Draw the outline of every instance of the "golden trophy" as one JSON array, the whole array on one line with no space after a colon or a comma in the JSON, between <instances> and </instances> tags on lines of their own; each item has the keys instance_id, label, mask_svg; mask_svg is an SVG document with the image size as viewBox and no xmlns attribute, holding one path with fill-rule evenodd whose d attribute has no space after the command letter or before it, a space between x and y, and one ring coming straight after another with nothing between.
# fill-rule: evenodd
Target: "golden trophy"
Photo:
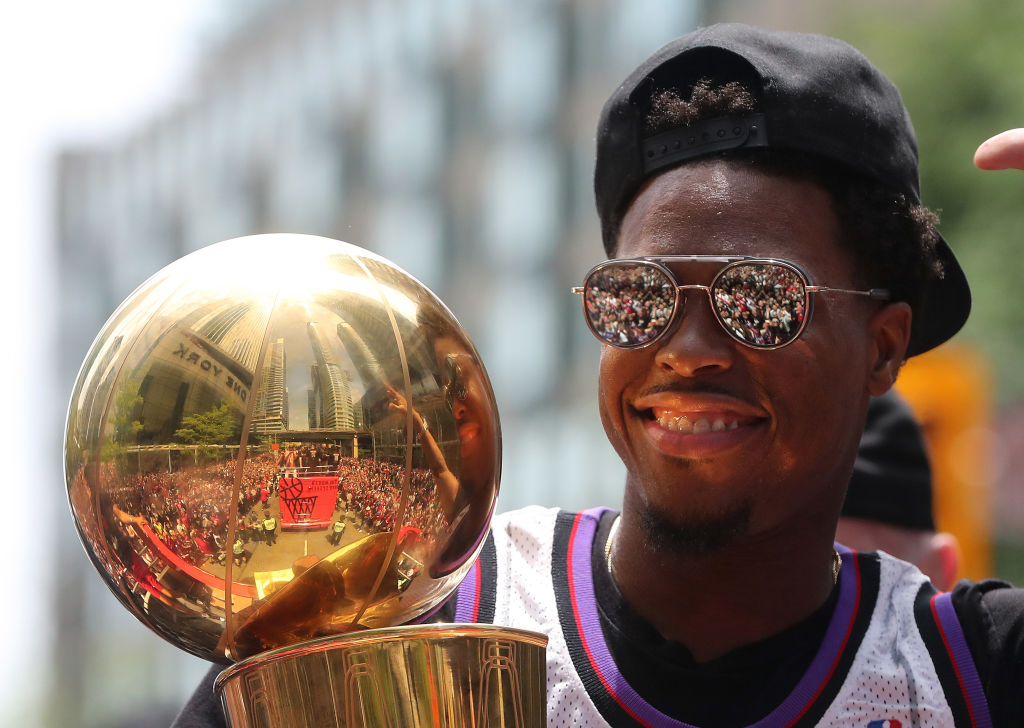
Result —
<instances>
[{"instance_id":1,"label":"golden trophy","mask_svg":"<svg viewBox=\"0 0 1024 728\"><path fill-rule=\"evenodd\" d=\"M146 281L117 309L99 334L82 366L69 407L65 445L65 473L72 512L87 553L120 602L151 629L180 648L228 666L216 682L229 725L238 728L281 726L542 726L545 719L545 636L487 625L422 624L452 596L482 547L496 498L500 471L500 431L492 389L477 352L452 314L427 288L387 260L347 243L306 235L276 234L237 238L205 248L171 264Z\"/></svg>"}]
</instances>

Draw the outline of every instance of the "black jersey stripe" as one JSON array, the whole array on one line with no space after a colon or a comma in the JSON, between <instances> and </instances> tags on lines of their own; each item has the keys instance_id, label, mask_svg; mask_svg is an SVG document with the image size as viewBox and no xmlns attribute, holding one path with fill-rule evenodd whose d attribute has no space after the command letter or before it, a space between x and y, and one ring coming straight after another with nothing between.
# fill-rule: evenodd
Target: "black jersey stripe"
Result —
<instances>
[{"instance_id":1,"label":"black jersey stripe","mask_svg":"<svg viewBox=\"0 0 1024 728\"><path fill-rule=\"evenodd\" d=\"M495 612L497 585L497 564L496 549L492 532L489 531L477 559L456 592L456 602L453 619L457 623L493 623Z\"/></svg>"},{"instance_id":2,"label":"black jersey stripe","mask_svg":"<svg viewBox=\"0 0 1024 728\"><path fill-rule=\"evenodd\" d=\"M580 678L589 697L602 716L612 725L625 727L642 725L619 704L602 684L587 655L577 624L570 586L571 545L575 545L574 540L578 533L578 526L586 514L561 511L556 516L552 547L552 576L559 620L563 635L576 672Z\"/></svg>"},{"instance_id":3,"label":"black jersey stripe","mask_svg":"<svg viewBox=\"0 0 1024 728\"><path fill-rule=\"evenodd\" d=\"M490 624L494 623L497 593L497 559L496 548L493 533L489 531L478 559L477 567L480 573L480 589L477 609L476 622Z\"/></svg>"},{"instance_id":4,"label":"black jersey stripe","mask_svg":"<svg viewBox=\"0 0 1024 728\"><path fill-rule=\"evenodd\" d=\"M941 686L954 718L954 725L958 727L969 728L973 725L965 696L961 688L953 662L949 653L946 649L942 635L932 610L932 600L939 592L930 582L926 582L919 590L914 603L915 618L919 632L931 658Z\"/></svg>"},{"instance_id":5,"label":"black jersey stripe","mask_svg":"<svg viewBox=\"0 0 1024 728\"><path fill-rule=\"evenodd\" d=\"M821 686L817 696L797 722L792 724L793 728L810 728L817 725L836 698L849 673L859 648L870 625L877 601L880 582L880 561L875 554L863 554L851 551L853 558L849 562L844 558L843 567L857 569L859 588L858 602L855 616L844 646L830 676Z\"/></svg>"},{"instance_id":6,"label":"black jersey stripe","mask_svg":"<svg viewBox=\"0 0 1024 728\"><path fill-rule=\"evenodd\" d=\"M979 728L992 728L992 721L983 687L949 593L940 593L931 598L931 608L956 671L960 686L964 694L973 725Z\"/></svg>"},{"instance_id":7,"label":"black jersey stripe","mask_svg":"<svg viewBox=\"0 0 1024 728\"><path fill-rule=\"evenodd\" d=\"M948 703L954 716L955 725L967 728L991 728L992 722L987 701L975 665L963 637L963 632L948 593L938 592L929 582L919 590L915 600L915 618L921 635L931 657Z\"/></svg>"}]
</instances>

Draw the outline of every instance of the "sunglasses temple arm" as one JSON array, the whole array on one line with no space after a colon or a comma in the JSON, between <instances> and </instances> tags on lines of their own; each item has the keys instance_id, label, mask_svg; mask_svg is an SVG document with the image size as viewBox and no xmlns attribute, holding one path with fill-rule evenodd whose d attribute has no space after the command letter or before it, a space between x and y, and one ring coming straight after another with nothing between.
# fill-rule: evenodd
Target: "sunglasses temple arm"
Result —
<instances>
[{"instance_id":1,"label":"sunglasses temple arm","mask_svg":"<svg viewBox=\"0 0 1024 728\"><path fill-rule=\"evenodd\" d=\"M891 299L891 293L888 289L874 288L866 291L834 288L823 286L814 286L808 285L805 289L811 293L842 293L846 294L866 296L874 300L886 301Z\"/></svg>"}]
</instances>

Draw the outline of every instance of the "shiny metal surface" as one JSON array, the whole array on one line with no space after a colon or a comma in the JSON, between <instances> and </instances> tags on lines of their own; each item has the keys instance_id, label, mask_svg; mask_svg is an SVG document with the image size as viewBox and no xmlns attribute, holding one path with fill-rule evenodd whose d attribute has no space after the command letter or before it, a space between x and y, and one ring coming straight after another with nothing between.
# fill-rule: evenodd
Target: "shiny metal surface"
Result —
<instances>
[{"instance_id":1,"label":"shiny metal surface","mask_svg":"<svg viewBox=\"0 0 1024 728\"><path fill-rule=\"evenodd\" d=\"M166 267L141 286L115 312L97 338L82 367L70 402L65 443L65 473L72 512L88 554L114 593L143 623L188 652L224 663L312 638L409 622L441 602L463 578L481 544L497 493L500 463L499 423L490 384L475 349L449 311L428 289L388 261L352 245L311 236L284 234L239 238L205 248Z\"/></svg>"},{"instance_id":2,"label":"shiny metal surface","mask_svg":"<svg viewBox=\"0 0 1024 728\"><path fill-rule=\"evenodd\" d=\"M268 652L235 664L219 675L216 686L231 728L340 728L497 727L520 728L544 726L546 718L546 636L537 633L479 625L429 625L372 630L347 636L326 638Z\"/></svg>"}]
</instances>

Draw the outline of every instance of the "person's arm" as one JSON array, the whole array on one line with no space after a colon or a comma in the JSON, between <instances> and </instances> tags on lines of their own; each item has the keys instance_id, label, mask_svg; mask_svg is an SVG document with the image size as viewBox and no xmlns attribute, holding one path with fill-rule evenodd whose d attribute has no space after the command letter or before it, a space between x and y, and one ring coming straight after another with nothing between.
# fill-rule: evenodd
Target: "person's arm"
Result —
<instances>
[{"instance_id":1,"label":"person's arm","mask_svg":"<svg viewBox=\"0 0 1024 728\"><path fill-rule=\"evenodd\" d=\"M1013 588L1005 582L990 580L974 583L964 579L952 591L952 601L987 698L994 728L1024 725L1024 702L1021 698L1020 686L1024 684L1024 590Z\"/></svg>"},{"instance_id":2,"label":"person's arm","mask_svg":"<svg viewBox=\"0 0 1024 728\"><path fill-rule=\"evenodd\" d=\"M429 468L434 476L437 484L437 492L446 518L451 519L459 486L458 480L448 467L445 458L432 434L426 427L422 417L415 409L411 407L415 433L418 435ZM405 397L392 387L386 386L392 399L390 405L391 409L402 415L406 414L408 407Z\"/></svg>"}]
</instances>

